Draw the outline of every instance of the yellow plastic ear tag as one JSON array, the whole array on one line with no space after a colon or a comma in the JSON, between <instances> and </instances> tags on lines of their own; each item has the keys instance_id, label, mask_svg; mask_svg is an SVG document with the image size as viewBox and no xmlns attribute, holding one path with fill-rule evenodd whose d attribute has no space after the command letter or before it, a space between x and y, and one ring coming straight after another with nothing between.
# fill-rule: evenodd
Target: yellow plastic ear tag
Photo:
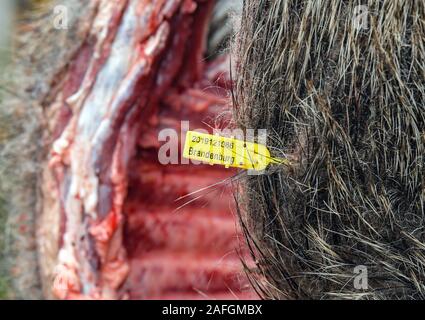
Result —
<instances>
[{"instance_id":1,"label":"yellow plastic ear tag","mask_svg":"<svg viewBox=\"0 0 425 320\"><path fill-rule=\"evenodd\" d=\"M216 164L225 166L227 168L232 167L250 170L262 171L266 169L270 163L290 165L289 161L285 159L279 159L271 157L270 152L267 147L263 145L225 137L200 133L192 131L187 131L185 146L183 155L185 158L199 161L213 165Z\"/></svg>"}]
</instances>

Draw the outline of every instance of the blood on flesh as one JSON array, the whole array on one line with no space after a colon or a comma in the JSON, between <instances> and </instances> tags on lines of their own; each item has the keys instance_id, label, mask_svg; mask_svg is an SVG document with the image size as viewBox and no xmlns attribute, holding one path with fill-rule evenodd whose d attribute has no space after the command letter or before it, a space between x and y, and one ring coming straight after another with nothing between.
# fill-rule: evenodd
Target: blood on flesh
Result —
<instances>
[{"instance_id":1,"label":"blood on flesh","mask_svg":"<svg viewBox=\"0 0 425 320\"><path fill-rule=\"evenodd\" d=\"M210 193L200 201L194 201L176 213L175 199L229 177L233 172L206 166L163 166L158 163L158 130L169 127L178 128L180 120L187 120L199 126L215 125L206 121L229 108L226 91L230 83L225 56L209 63L203 60L208 22L215 1L207 0L142 0L114 1L98 0L98 12L88 38L70 66L67 78L55 104L59 107L49 165L54 174L61 211L61 233L58 271L53 289L55 295L62 299L119 299L216 298L255 298L242 271L235 249L240 247L239 232L232 211L231 190L223 190L212 197Z\"/></svg>"}]
</instances>

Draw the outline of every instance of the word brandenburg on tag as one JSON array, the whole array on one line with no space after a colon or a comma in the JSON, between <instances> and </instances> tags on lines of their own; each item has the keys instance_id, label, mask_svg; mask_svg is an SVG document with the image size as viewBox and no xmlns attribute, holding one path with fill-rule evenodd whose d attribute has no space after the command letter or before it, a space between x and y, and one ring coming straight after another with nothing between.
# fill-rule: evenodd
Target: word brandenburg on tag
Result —
<instances>
[{"instance_id":1,"label":"word brandenburg on tag","mask_svg":"<svg viewBox=\"0 0 425 320\"><path fill-rule=\"evenodd\" d=\"M232 167L250 170L262 171L266 169L270 163L281 164L289 164L288 160L272 158L270 152L266 146L259 144L236 139L219 136L200 133L193 131L187 131L185 146L183 156L188 159L196 160L214 165L215 164L222 165L227 168Z\"/></svg>"}]
</instances>

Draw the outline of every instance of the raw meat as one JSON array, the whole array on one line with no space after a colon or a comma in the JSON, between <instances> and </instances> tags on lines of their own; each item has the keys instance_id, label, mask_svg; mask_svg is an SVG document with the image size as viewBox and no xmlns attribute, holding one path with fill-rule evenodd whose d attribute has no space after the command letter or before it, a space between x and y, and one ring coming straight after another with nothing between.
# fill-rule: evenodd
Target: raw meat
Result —
<instances>
[{"instance_id":1,"label":"raw meat","mask_svg":"<svg viewBox=\"0 0 425 320\"><path fill-rule=\"evenodd\" d=\"M231 205L231 191L225 188L192 202L194 196L188 197L189 204L176 212L176 199L197 190L225 179L235 173L207 166L163 166L158 163L158 131L164 128L179 128L179 120L189 120L196 128L214 125L214 115L229 108L226 93L230 83L225 56L209 64L203 60L208 21L215 2L208 0L98 0L98 11L88 37L71 66L68 76L55 104L59 108L49 166L54 174L61 218L59 264L53 286L54 294L61 299L243 298L255 298L243 274L236 248L243 254Z\"/></svg>"}]
</instances>

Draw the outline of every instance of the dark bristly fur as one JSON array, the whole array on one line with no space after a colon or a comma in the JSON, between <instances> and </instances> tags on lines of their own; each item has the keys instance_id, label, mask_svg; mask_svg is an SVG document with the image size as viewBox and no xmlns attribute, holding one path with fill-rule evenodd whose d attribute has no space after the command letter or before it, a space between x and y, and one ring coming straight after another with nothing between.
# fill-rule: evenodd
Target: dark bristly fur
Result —
<instances>
[{"instance_id":1,"label":"dark bristly fur","mask_svg":"<svg viewBox=\"0 0 425 320\"><path fill-rule=\"evenodd\" d=\"M263 298L304 299L350 298L359 299L425 299L425 108L424 104L425 90L425 2L421 0L345 0L245 0L240 27L236 40L235 57L237 61L236 116L241 128L268 128L269 142L276 156L291 155L296 160L291 168L283 167L261 176L250 176L244 181L241 202L246 232L260 271L250 274ZM353 22L355 7L362 4L369 5L369 29L357 30ZM367 266L369 289L357 290L354 285L354 268L360 265Z\"/></svg>"}]
</instances>

